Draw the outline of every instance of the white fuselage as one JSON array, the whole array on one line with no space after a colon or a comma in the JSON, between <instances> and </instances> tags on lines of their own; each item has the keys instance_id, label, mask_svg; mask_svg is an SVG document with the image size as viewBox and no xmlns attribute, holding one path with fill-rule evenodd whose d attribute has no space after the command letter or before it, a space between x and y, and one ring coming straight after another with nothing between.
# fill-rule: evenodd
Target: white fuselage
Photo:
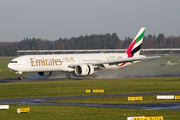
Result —
<instances>
[{"instance_id":1,"label":"white fuselage","mask_svg":"<svg viewBox=\"0 0 180 120\"><path fill-rule=\"evenodd\" d=\"M42 55L26 55L18 57L12 60L8 65L9 68L15 71L22 72L31 72L50 71L70 71L68 72L74 71L74 69L67 66L72 65L85 64L89 64L93 63L106 61L117 60L128 57L127 54L123 53L99 53L97 54L60 54ZM120 67L120 64L114 65L104 64L105 68L108 69L116 69ZM128 65L130 64L125 64Z\"/></svg>"}]
</instances>

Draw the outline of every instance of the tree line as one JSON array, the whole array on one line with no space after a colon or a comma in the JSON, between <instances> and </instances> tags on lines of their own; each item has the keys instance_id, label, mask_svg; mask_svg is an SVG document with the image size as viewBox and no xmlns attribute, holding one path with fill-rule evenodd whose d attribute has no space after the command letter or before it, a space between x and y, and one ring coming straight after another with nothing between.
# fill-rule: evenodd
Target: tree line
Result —
<instances>
[{"instance_id":1,"label":"tree line","mask_svg":"<svg viewBox=\"0 0 180 120\"><path fill-rule=\"evenodd\" d=\"M48 40L39 39L35 38L24 38L22 41L18 42L0 42L0 56L16 56L17 54L17 50L61 50L80 49L124 49L128 48L133 39L129 37L127 37L123 40L122 40L118 37L116 33L111 34L107 33L109 34L93 35L95 34L89 35L69 38L63 38L65 39L59 38L60 39L54 41ZM146 49L147 48L179 48L180 42L180 36L177 37L173 36L165 37L162 33L157 36L153 35L151 35L145 36L144 39L142 46L142 48Z\"/></svg>"}]
</instances>

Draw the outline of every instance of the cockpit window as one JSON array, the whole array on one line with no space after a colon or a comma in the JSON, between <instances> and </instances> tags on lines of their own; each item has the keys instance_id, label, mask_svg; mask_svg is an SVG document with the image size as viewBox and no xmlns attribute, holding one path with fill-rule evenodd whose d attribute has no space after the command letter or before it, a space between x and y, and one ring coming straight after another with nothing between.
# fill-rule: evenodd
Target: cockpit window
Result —
<instances>
[{"instance_id":1,"label":"cockpit window","mask_svg":"<svg viewBox=\"0 0 180 120\"><path fill-rule=\"evenodd\" d=\"M17 63L17 61L12 61L9 63Z\"/></svg>"}]
</instances>

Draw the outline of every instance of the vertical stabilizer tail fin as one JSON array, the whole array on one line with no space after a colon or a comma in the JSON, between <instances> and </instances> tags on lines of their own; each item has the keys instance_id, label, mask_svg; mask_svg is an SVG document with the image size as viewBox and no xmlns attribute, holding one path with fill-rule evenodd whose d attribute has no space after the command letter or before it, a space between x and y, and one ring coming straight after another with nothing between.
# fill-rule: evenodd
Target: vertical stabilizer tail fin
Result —
<instances>
[{"instance_id":1,"label":"vertical stabilizer tail fin","mask_svg":"<svg viewBox=\"0 0 180 120\"><path fill-rule=\"evenodd\" d=\"M139 55L140 53L141 46L142 44L145 31L145 28L141 28L140 30L130 45L126 52L128 56L129 57L133 57L135 55Z\"/></svg>"}]
</instances>

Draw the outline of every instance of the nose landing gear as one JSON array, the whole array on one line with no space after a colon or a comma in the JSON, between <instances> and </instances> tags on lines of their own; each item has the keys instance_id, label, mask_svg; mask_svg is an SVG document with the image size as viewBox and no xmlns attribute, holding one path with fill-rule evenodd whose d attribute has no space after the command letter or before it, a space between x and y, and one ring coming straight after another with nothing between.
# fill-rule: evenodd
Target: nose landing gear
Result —
<instances>
[{"instance_id":1,"label":"nose landing gear","mask_svg":"<svg viewBox=\"0 0 180 120\"><path fill-rule=\"evenodd\" d=\"M14 73L18 74L18 80L22 80L22 72L19 71Z\"/></svg>"},{"instance_id":2,"label":"nose landing gear","mask_svg":"<svg viewBox=\"0 0 180 120\"><path fill-rule=\"evenodd\" d=\"M22 76L20 75L18 78L18 80L22 80Z\"/></svg>"}]
</instances>

